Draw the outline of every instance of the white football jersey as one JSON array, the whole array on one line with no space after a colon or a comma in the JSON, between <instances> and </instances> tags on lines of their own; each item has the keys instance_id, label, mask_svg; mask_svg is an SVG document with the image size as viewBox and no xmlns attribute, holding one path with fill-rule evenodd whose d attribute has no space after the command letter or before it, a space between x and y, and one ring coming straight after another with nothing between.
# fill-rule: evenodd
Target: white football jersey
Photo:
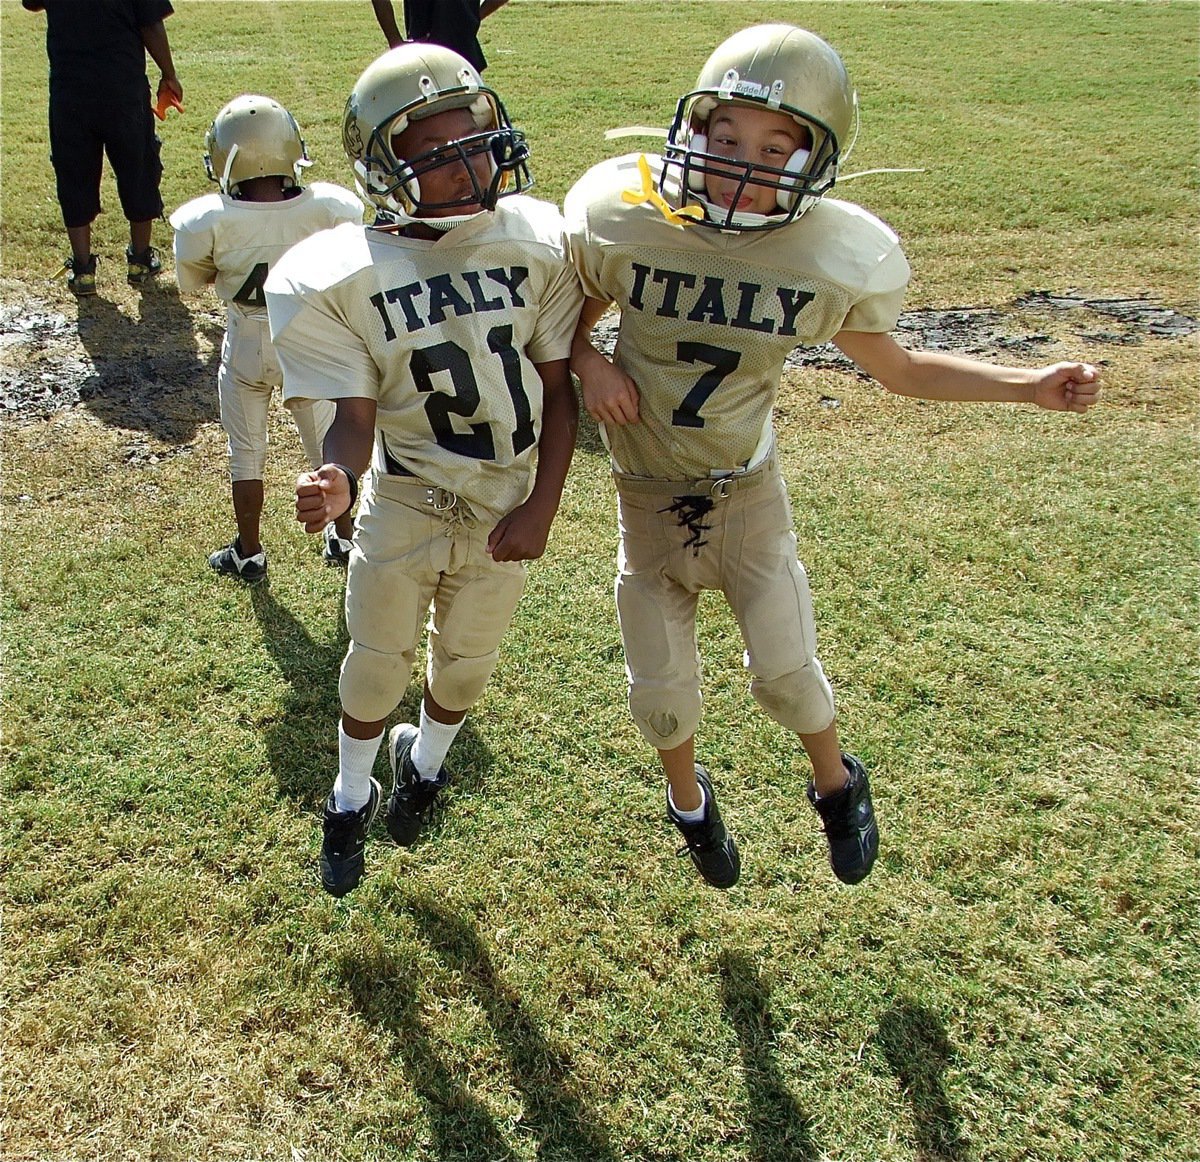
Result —
<instances>
[{"instance_id":1,"label":"white football jersey","mask_svg":"<svg viewBox=\"0 0 1200 1162\"><path fill-rule=\"evenodd\" d=\"M351 192L335 184L315 182L295 196L279 202L251 202L215 192L189 201L169 216L174 232L174 249L177 280L182 292L196 292L213 282L219 299L248 313L265 316L264 283L270 268L297 242L317 232L346 222L361 223L364 204Z\"/></svg>"},{"instance_id":2,"label":"white football jersey","mask_svg":"<svg viewBox=\"0 0 1200 1162\"><path fill-rule=\"evenodd\" d=\"M736 233L672 223L645 193L636 154L602 162L584 174L567 195L565 213L572 254L587 296L616 303L622 315L614 360L639 386L640 423L607 426L605 434L616 465L626 473L679 481L744 467L765 455L771 439L771 416L786 357L796 346L823 344L843 329L886 333L896 325L910 271L896 235L881 221L853 204L824 198L793 223L772 230ZM662 166L659 157L647 157L655 184ZM643 200L622 198L627 190Z\"/></svg>"},{"instance_id":3,"label":"white football jersey","mask_svg":"<svg viewBox=\"0 0 1200 1162\"><path fill-rule=\"evenodd\" d=\"M269 276L266 289L272 336L284 371L284 400L367 397L377 401L375 470L403 470L452 491L477 509L504 514L525 500L532 488L542 416L542 383L534 364L567 358L582 301L578 278L570 262L561 215L555 206L524 196L502 198L494 212L481 214L430 242L372 228L345 226L313 236L290 251Z\"/></svg>"}]
</instances>

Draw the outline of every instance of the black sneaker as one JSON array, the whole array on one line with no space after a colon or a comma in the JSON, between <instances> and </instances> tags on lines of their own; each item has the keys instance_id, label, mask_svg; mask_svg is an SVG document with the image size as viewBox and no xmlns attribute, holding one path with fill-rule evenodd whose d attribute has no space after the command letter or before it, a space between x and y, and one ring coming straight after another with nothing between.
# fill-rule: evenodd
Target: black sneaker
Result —
<instances>
[{"instance_id":1,"label":"black sneaker","mask_svg":"<svg viewBox=\"0 0 1200 1162\"><path fill-rule=\"evenodd\" d=\"M393 790L387 803L386 822L389 833L398 846L411 847L418 838L422 825L428 822L437 795L449 782L449 774L443 765L434 779L422 779L413 764L410 755L418 733L416 726L406 723L394 726L389 736L389 757L395 781Z\"/></svg>"},{"instance_id":2,"label":"black sneaker","mask_svg":"<svg viewBox=\"0 0 1200 1162\"><path fill-rule=\"evenodd\" d=\"M64 267L67 274L67 285L69 290L78 297L88 297L93 296L97 293L96 278L96 270L97 258L96 254L91 254L85 264L76 262L74 257L70 256L65 260Z\"/></svg>"},{"instance_id":3,"label":"black sneaker","mask_svg":"<svg viewBox=\"0 0 1200 1162\"><path fill-rule=\"evenodd\" d=\"M147 247L143 252L135 254L130 246L126 248L127 268L127 275L129 283L135 285L142 284L162 272L162 264L160 255L157 249L152 246Z\"/></svg>"},{"instance_id":4,"label":"black sneaker","mask_svg":"<svg viewBox=\"0 0 1200 1162\"><path fill-rule=\"evenodd\" d=\"M242 556L239 536L231 543L209 555L208 563L217 573L236 577L247 582L256 582L266 577L268 568L265 550L250 556Z\"/></svg>"},{"instance_id":5,"label":"black sneaker","mask_svg":"<svg viewBox=\"0 0 1200 1162\"><path fill-rule=\"evenodd\" d=\"M847 784L842 790L830 796L818 798L814 783L810 780L807 791L808 798L822 819L830 850L830 862L837 879L848 884L856 884L867 877L877 856L879 840L878 828L875 820L867 772L859 759L843 752L842 760L848 774Z\"/></svg>"},{"instance_id":6,"label":"black sneaker","mask_svg":"<svg viewBox=\"0 0 1200 1162\"><path fill-rule=\"evenodd\" d=\"M372 777L368 802L356 811L340 812L336 810L334 797L332 791L323 810L323 839L320 857L321 883L326 892L338 898L345 896L359 884L365 867L364 849L368 834L381 803L381 786Z\"/></svg>"},{"instance_id":7,"label":"black sneaker","mask_svg":"<svg viewBox=\"0 0 1200 1162\"><path fill-rule=\"evenodd\" d=\"M348 566L350 554L352 547L352 541L341 538L338 534L335 525L331 522L325 526L324 536L323 559L327 564L343 568Z\"/></svg>"},{"instance_id":8,"label":"black sneaker","mask_svg":"<svg viewBox=\"0 0 1200 1162\"><path fill-rule=\"evenodd\" d=\"M737 882L740 872L740 858L735 841L728 833L722 821L709 776L705 768L696 764L696 778L705 793L706 812L703 820L696 823L685 822L676 815L668 794L667 803L668 818L678 829L685 839L685 845L678 850L677 855L689 854L696 868L707 883L719 889L728 889Z\"/></svg>"}]
</instances>

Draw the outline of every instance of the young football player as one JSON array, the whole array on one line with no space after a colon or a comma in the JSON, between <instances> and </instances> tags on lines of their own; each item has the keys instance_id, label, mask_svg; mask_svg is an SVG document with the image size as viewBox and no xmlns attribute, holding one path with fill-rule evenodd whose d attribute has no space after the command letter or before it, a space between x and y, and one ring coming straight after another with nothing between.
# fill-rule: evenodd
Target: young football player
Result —
<instances>
[{"instance_id":1,"label":"young football player","mask_svg":"<svg viewBox=\"0 0 1200 1162\"><path fill-rule=\"evenodd\" d=\"M856 119L856 97L837 52L811 32L779 24L744 29L718 47L677 109L662 157L628 156L600 163L567 194L566 215L573 253L587 297L571 358L588 412L599 422L610 450L618 497L621 540L616 599L629 679L629 705L638 729L659 754L667 780L667 810L701 876L715 888L729 888L739 879L739 853L719 814L709 773L695 761L695 736L701 717L701 672L696 640L697 595L706 588L723 592L741 627L752 694L769 716L797 735L813 766L807 795L824 823L834 874L845 883L859 882L870 872L879 844L866 769L839 744L832 691L819 663L807 577L797 558L790 506L774 453L772 413L785 358L794 347L832 342L891 393L941 400L1021 402L1084 413L1099 395L1097 372L1085 363L1062 363L1034 370L995 366L945 354L904 350L891 337L910 272L897 238L882 222L853 204L827 198ZM591 328L612 302L620 309L619 339L612 362L590 343Z\"/></svg>"},{"instance_id":2,"label":"young football player","mask_svg":"<svg viewBox=\"0 0 1200 1162\"><path fill-rule=\"evenodd\" d=\"M221 108L205 136L205 166L221 191L192 200L171 214L177 279L182 292L197 292L212 283L227 308L227 327L218 375L220 416L227 438L236 534L232 542L208 556L212 569L251 583L266 577L268 564L260 538L269 407L274 388L282 386L281 371L270 340L264 286L269 269L295 243L322 229L362 220L363 206L355 194L334 184L318 182L304 188L300 182L301 169L310 164L297 122L282 105L268 97L245 93ZM321 441L334 415L333 404L322 401L296 405L291 410L309 463L314 467L322 463ZM349 556L352 522L348 515L325 529L325 561L344 566Z\"/></svg>"},{"instance_id":3,"label":"young football player","mask_svg":"<svg viewBox=\"0 0 1200 1162\"><path fill-rule=\"evenodd\" d=\"M448 776L444 763L449 747L496 666L499 645L524 588L527 562L542 555L572 455L578 414L567 362L582 300L557 207L521 195L529 183L528 150L497 97L464 58L440 45L409 43L380 56L357 80L347 105L342 137L362 192L380 214L372 228L342 227L305 240L284 258L266 282L272 333L283 365L285 400L336 400L337 415L324 440L325 464L298 480L296 515L310 533L350 511L369 463L348 571L345 607L350 643L340 674L339 772L325 807L320 868L324 890L341 897L358 885L364 870L364 845L382 793L371 773L387 720L405 693L426 619L433 607L420 725L397 724L389 734L388 753L395 781L386 810L388 832L403 847L413 844Z\"/></svg>"}]
</instances>

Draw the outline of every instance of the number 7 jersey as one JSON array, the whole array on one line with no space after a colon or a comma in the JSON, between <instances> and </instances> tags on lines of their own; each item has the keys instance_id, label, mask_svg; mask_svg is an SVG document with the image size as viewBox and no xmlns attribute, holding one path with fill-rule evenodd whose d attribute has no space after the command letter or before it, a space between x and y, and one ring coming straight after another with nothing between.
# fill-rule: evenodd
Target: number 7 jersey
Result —
<instances>
[{"instance_id":1,"label":"number 7 jersey","mask_svg":"<svg viewBox=\"0 0 1200 1162\"><path fill-rule=\"evenodd\" d=\"M621 316L614 361L638 385L640 423L607 426L605 434L616 466L627 474L683 481L747 467L765 455L771 441L771 416L786 357L796 346L824 344L842 329L876 332L892 331L899 314L910 271L897 237L885 224L855 205L825 198L793 222L773 230L737 233L671 222L650 193L657 185L661 159L649 157L653 185L647 185L638 169L638 154L602 162L583 175L566 197L565 213L573 258L587 296L619 305Z\"/></svg>"},{"instance_id":2,"label":"number 7 jersey","mask_svg":"<svg viewBox=\"0 0 1200 1162\"><path fill-rule=\"evenodd\" d=\"M346 226L314 236L291 250L268 277L266 289L272 336L284 372L284 400L368 397L377 403L375 470L405 472L452 491L476 509L504 515L525 500L532 489L542 417L542 383L535 364L567 359L582 300L578 278L569 260L561 214L551 204L520 195L502 199L493 213L481 213L431 242L380 229Z\"/></svg>"}]
</instances>

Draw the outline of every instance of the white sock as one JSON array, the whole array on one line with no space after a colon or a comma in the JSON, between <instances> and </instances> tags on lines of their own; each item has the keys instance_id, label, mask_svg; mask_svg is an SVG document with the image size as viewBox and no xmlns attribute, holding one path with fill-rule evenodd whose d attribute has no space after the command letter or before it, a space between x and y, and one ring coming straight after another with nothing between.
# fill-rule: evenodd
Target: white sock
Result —
<instances>
[{"instance_id":1,"label":"white sock","mask_svg":"<svg viewBox=\"0 0 1200 1162\"><path fill-rule=\"evenodd\" d=\"M693 810L681 811L676 806L668 786L668 799L674 816L680 821L686 823L698 823L704 821L707 803L707 796L703 786L698 786L701 799L699 806Z\"/></svg>"},{"instance_id":2,"label":"white sock","mask_svg":"<svg viewBox=\"0 0 1200 1162\"><path fill-rule=\"evenodd\" d=\"M376 757L384 736L382 731L375 739L360 740L347 735L340 721L338 728L339 746L339 772L333 788L334 805L339 812L357 811L369 801L371 787L370 780Z\"/></svg>"},{"instance_id":3,"label":"white sock","mask_svg":"<svg viewBox=\"0 0 1200 1162\"><path fill-rule=\"evenodd\" d=\"M410 755L414 768L423 780L436 779L451 746L466 719L452 725L435 721L427 715L424 705L422 705L418 733Z\"/></svg>"}]
</instances>

